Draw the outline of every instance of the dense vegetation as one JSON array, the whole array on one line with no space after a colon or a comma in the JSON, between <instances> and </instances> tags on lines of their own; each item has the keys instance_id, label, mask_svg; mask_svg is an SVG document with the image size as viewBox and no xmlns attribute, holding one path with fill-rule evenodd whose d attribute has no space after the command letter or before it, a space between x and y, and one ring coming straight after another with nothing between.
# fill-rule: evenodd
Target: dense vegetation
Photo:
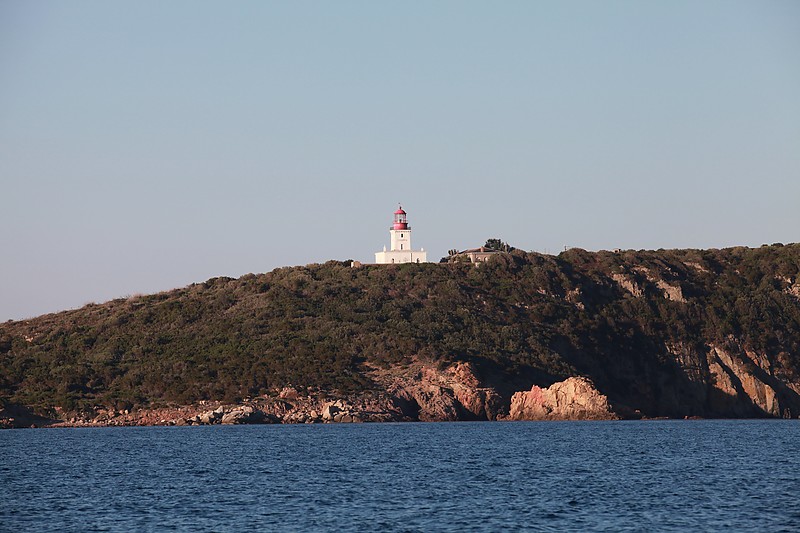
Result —
<instances>
[{"instance_id":1,"label":"dense vegetation","mask_svg":"<svg viewBox=\"0 0 800 533\"><path fill-rule=\"evenodd\" d=\"M603 389L629 403L636 394L644 398L638 405L654 414L666 414L657 390L667 385L680 392L686 378L669 354L678 346L685 350L705 351L709 343L724 346L733 343L766 355L776 376L796 383L800 374L800 245L774 245L753 249L632 251L592 253L573 248L556 257L514 250L478 267L463 263L353 267L336 261L234 278L217 278L165 293L127 298L0 326L0 400L45 409L55 406L71 409L100 405L127 408L170 402L188 403L203 399L235 400L287 385L353 392L374 387L365 371L420 360L443 365L456 360L470 361L497 385L513 382L515 387L544 384L576 374L591 375ZM664 291L667 286L678 290L670 299Z\"/></svg>"}]
</instances>

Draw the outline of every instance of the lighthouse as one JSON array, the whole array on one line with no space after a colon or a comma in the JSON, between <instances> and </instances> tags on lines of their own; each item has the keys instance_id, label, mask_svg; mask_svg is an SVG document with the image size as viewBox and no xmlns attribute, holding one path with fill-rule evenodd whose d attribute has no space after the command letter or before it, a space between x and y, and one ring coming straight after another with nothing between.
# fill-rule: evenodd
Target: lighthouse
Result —
<instances>
[{"instance_id":1,"label":"lighthouse","mask_svg":"<svg viewBox=\"0 0 800 533\"><path fill-rule=\"evenodd\" d=\"M407 263L422 263L427 262L427 254L423 249L417 250L413 250L411 244L411 227L408 222L407 217L407 213L400 206L394 213L393 223L390 229L390 248L388 251L385 246L383 252L376 252L374 261L378 264Z\"/></svg>"}]
</instances>

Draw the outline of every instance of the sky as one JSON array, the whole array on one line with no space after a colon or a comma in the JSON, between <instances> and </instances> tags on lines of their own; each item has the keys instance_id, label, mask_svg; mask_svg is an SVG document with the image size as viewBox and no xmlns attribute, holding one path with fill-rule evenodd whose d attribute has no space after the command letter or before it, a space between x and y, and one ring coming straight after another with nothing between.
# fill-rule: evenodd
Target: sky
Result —
<instances>
[{"instance_id":1,"label":"sky","mask_svg":"<svg viewBox=\"0 0 800 533\"><path fill-rule=\"evenodd\" d=\"M566 247L601 249L717 248L800 241L800 1L584 1L278 2L144 1L140 2L0 0L0 320L19 319L125 296L167 290L214 277L266 272L278 267L350 259L368 262L389 242L389 224L399 202L407 210L415 248L423 247L431 260L497 237L521 249L557 254Z\"/></svg>"}]
</instances>

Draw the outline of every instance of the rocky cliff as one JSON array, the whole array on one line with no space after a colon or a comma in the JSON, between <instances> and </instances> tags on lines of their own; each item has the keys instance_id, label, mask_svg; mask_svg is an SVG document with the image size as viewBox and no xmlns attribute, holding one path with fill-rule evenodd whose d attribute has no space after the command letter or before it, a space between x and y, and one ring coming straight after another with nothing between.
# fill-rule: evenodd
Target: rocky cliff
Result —
<instances>
[{"instance_id":1,"label":"rocky cliff","mask_svg":"<svg viewBox=\"0 0 800 533\"><path fill-rule=\"evenodd\" d=\"M83 308L0 325L0 418L28 421L24 413L75 423L97 423L202 422L193 417L223 407L219 419L269 422L657 417L800 417L800 245L775 245L752 249L591 252L573 249L556 256L518 252L499 254L478 267L462 263L350 267L346 261L282 269L235 279L217 278L172 291L88 305Z\"/></svg>"}]
</instances>

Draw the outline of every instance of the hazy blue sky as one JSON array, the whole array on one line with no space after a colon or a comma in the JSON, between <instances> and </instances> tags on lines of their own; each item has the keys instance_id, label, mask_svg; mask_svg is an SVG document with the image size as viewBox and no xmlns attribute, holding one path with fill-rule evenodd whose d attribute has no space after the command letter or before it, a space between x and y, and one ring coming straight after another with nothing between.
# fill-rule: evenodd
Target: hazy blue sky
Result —
<instances>
[{"instance_id":1,"label":"hazy blue sky","mask_svg":"<svg viewBox=\"0 0 800 533\"><path fill-rule=\"evenodd\" d=\"M554 253L569 245L588 249L718 247L800 241L800 1L416 2L94 2L2 1L0 8L0 320L22 318L122 296L174 288L219 275L233 276L331 259L369 259L387 243L391 214L402 201L414 230L414 243L436 261L450 248L475 247L496 236L520 248Z\"/></svg>"}]
</instances>

